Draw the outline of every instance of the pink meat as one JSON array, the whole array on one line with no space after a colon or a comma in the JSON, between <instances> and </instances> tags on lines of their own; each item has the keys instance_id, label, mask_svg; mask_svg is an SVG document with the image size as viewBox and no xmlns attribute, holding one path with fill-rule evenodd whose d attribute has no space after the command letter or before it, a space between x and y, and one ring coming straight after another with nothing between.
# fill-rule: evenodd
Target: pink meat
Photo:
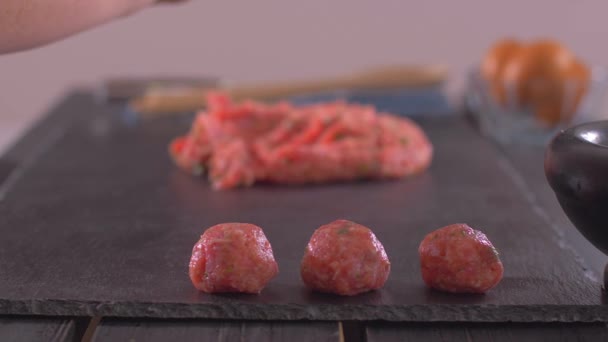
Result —
<instances>
[{"instance_id":1,"label":"pink meat","mask_svg":"<svg viewBox=\"0 0 608 342\"><path fill-rule=\"evenodd\" d=\"M366 179L397 179L422 172L430 165L433 153L432 146L422 129L410 120L378 112L373 107L345 103L340 101L299 107L294 107L285 102L269 105L248 101L238 104L232 103L224 94L216 93L208 97L209 110L198 114L188 135L176 139L172 144L170 150L176 165L187 171L198 175L202 169L208 172L214 188L221 189L250 186L257 182L292 184L322 183Z\"/></svg>"},{"instance_id":2,"label":"pink meat","mask_svg":"<svg viewBox=\"0 0 608 342\"><path fill-rule=\"evenodd\" d=\"M374 234L369 228L347 220L337 220L319 228L314 232L306 248L305 254L301 263L301 277L306 286L317 291L342 295L350 296L381 288L388 278L390 271L390 263L383 247Z\"/></svg>"},{"instance_id":3,"label":"pink meat","mask_svg":"<svg viewBox=\"0 0 608 342\"><path fill-rule=\"evenodd\" d=\"M194 247L189 266L189 275L194 286L201 291L209 293L236 292L257 294L261 292L268 282L278 274L278 266L274 258L271 246L261 228L251 224L243 223L226 223L216 225L206 230Z\"/></svg>"},{"instance_id":4,"label":"pink meat","mask_svg":"<svg viewBox=\"0 0 608 342\"><path fill-rule=\"evenodd\" d=\"M442 228L428 234L420 244L419 251L422 276L425 283L430 287L444 291L458 293L484 293L498 284L503 277L503 266L496 250L485 234L472 228L465 224L454 224Z\"/></svg>"}]
</instances>

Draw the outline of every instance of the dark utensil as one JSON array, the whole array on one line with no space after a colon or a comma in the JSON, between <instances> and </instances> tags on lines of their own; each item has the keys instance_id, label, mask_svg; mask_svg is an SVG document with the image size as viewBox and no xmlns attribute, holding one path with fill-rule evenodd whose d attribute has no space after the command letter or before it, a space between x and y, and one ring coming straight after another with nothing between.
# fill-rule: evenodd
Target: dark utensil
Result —
<instances>
[{"instance_id":1,"label":"dark utensil","mask_svg":"<svg viewBox=\"0 0 608 342\"><path fill-rule=\"evenodd\" d=\"M605 254L608 255L608 121L599 121L581 124L562 131L555 136L548 146L544 163L546 177L564 211L571 221L584 237ZM608 264L604 274L604 288L608 288Z\"/></svg>"}]
</instances>

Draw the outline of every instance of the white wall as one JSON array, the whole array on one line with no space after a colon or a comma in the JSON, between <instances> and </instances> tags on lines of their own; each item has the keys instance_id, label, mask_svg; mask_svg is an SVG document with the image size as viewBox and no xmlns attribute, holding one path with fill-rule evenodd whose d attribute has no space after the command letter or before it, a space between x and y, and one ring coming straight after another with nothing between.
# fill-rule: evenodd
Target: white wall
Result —
<instances>
[{"instance_id":1,"label":"white wall","mask_svg":"<svg viewBox=\"0 0 608 342\"><path fill-rule=\"evenodd\" d=\"M212 74L234 81L273 80L322 76L382 63L439 62L448 64L452 71L449 89L453 92L458 90L463 71L474 62L491 42L505 35L513 35L523 38L550 36L560 39L592 63L605 64L608 59L608 49L605 38L608 31L608 2L604 0L511 0L496 1L476 0L443 1L419 0L312 0L300 1L278 0L239 1L231 0L193 0L185 6L154 9L50 46L27 52L0 57L0 145L14 138L19 130L40 114L67 89L77 83L90 83L111 75L174 74Z\"/></svg>"}]
</instances>

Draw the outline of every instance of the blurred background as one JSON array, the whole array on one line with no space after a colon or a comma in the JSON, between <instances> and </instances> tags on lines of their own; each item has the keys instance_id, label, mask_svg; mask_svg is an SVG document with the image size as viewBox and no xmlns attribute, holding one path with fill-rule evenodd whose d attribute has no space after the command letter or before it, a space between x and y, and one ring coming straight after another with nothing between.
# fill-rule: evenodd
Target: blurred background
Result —
<instances>
[{"instance_id":1,"label":"blurred background","mask_svg":"<svg viewBox=\"0 0 608 342\"><path fill-rule=\"evenodd\" d=\"M457 103L462 89L465 72L478 61L489 46L498 39L508 35L523 39L551 37L562 42L588 63L602 65L608 60L608 47L605 43L608 26L605 22L608 4L605 0L518 0L494 2L481 0L435 1L370 0L330 1L315 0L299 1L262 0L253 2L228 0L216 1L194 0L183 6L149 10L52 45L34 50L0 57L0 148L15 139L20 132L74 86L92 84L110 76L188 75L215 76L229 82L248 82L268 80L307 79L338 74L376 65L402 63L441 63L450 67L450 74L446 89L451 100Z\"/></svg>"}]
</instances>

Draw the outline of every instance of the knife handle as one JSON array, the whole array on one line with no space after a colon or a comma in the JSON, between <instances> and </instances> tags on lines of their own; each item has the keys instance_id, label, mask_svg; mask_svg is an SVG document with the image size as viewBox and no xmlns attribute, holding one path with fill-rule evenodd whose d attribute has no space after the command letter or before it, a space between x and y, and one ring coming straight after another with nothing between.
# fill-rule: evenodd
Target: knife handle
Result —
<instances>
[{"instance_id":1,"label":"knife handle","mask_svg":"<svg viewBox=\"0 0 608 342\"><path fill-rule=\"evenodd\" d=\"M152 116L161 114L182 113L195 111L205 107L205 91L208 89L198 88L192 88L176 91L149 91L144 95L137 98L129 102L129 108L133 111L144 116Z\"/></svg>"},{"instance_id":2,"label":"knife handle","mask_svg":"<svg viewBox=\"0 0 608 342\"><path fill-rule=\"evenodd\" d=\"M448 70L442 66L393 66L373 69L348 76L317 80L237 86L223 90L235 100L249 99L262 100L270 100L302 94L319 93L340 89L359 90L367 89L375 90L430 86L438 84L445 80ZM205 89L199 88L193 88L173 92L151 91L129 103L132 110L144 115L149 114L169 113L195 111L205 106Z\"/></svg>"},{"instance_id":3,"label":"knife handle","mask_svg":"<svg viewBox=\"0 0 608 342\"><path fill-rule=\"evenodd\" d=\"M440 83L445 79L447 72L446 68L439 66L392 66L372 69L352 75L341 77L308 81L302 81L273 84L262 84L251 86L242 86L228 89L229 94L236 99L242 99L249 98L263 100L280 98L309 93L318 93L339 90L376 90L428 86Z\"/></svg>"}]
</instances>

